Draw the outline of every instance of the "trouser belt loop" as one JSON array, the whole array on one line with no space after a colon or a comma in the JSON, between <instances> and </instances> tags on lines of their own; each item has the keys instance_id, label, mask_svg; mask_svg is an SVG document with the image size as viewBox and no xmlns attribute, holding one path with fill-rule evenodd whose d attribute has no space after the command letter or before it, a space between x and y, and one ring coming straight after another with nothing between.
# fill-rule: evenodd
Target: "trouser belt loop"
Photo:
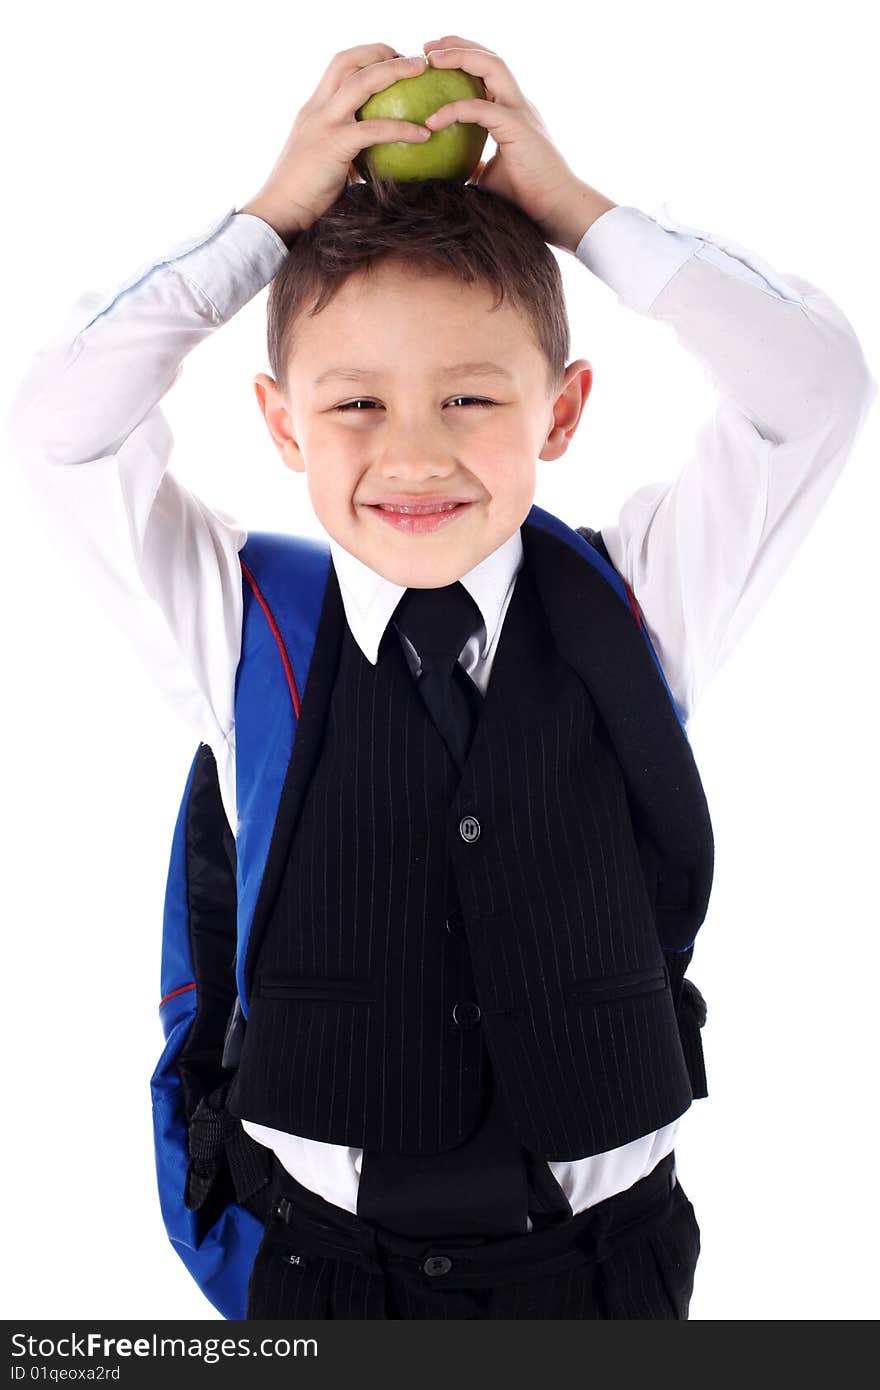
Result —
<instances>
[{"instance_id":1,"label":"trouser belt loop","mask_svg":"<svg viewBox=\"0 0 880 1390\"><path fill-rule=\"evenodd\" d=\"M613 1225L611 1213L607 1210L594 1213L594 1219L586 1225L575 1241L578 1248L596 1263L600 1263L609 1255L612 1244L609 1235Z\"/></svg>"},{"instance_id":2,"label":"trouser belt loop","mask_svg":"<svg viewBox=\"0 0 880 1390\"><path fill-rule=\"evenodd\" d=\"M383 1250L373 1223L364 1221L363 1225L357 1234L362 1257L368 1269L372 1272L384 1274L388 1271Z\"/></svg>"}]
</instances>

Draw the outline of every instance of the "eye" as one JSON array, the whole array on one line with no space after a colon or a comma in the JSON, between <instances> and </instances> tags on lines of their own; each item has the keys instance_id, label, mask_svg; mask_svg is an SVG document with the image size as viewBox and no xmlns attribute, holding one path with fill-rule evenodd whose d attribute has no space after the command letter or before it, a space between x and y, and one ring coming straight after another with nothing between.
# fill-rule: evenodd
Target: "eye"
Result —
<instances>
[{"instance_id":1,"label":"eye","mask_svg":"<svg viewBox=\"0 0 880 1390\"><path fill-rule=\"evenodd\" d=\"M375 402L361 398L357 400L339 405L335 409L339 411L345 411L359 406L376 404ZM484 407L492 406L495 402L481 398L456 397L451 400L461 400Z\"/></svg>"}]
</instances>

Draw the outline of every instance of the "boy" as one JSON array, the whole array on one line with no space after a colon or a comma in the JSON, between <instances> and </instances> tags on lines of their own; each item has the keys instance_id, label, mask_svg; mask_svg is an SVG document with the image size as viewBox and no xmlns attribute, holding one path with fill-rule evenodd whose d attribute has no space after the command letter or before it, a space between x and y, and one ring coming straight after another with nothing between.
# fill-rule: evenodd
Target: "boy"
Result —
<instances>
[{"instance_id":1,"label":"boy","mask_svg":"<svg viewBox=\"0 0 880 1390\"><path fill-rule=\"evenodd\" d=\"M166 470L170 439L156 405L186 351L269 282L269 376L257 377L257 400L285 464L305 474L316 515L329 534L333 565L298 739L326 718L299 806L282 801L290 832L276 856L250 963L251 1006L228 1111L275 1157L270 1209L249 1292L248 1317L686 1317L700 1241L695 1216L674 1171L674 1135L689 1098L670 1029L670 994L649 929L639 853L650 849L621 778L641 730L622 730L577 673L596 629L577 630L579 600L594 601L568 545L531 524L535 458L561 457L575 431L592 382L588 362L568 364L559 281L544 241L578 256L632 307L675 323L681 341L717 372L725 400L696 460L673 485L641 490L601 537L615 568L634 592L680 715L686 717L802 536L848 453L875 390L849 323L818 289L689 230L665 231L635 209L620 208L571 174L499 56L453 36L425 46L432 62L481 75L492 100L454 103L433 122L478 120L499 145L475 189L408 189L385 209L366 186L341 189L357 150L378 140L423 138L403 122L354 122L366 96L421 68L374 44L336 55L259 195L204 236L78 317L75 340L44 357L10 417L23 460L84 464L121 492L128 524L118 538L97 536L102 563L147 585L186 659L166 669L169 687L214 750L229 826L237 827L234 688L240 652L243 532L190 496ZM712 862L708 820L693 776L686 786L702 887L690 925L703 919ZM662 720L664 691L644 685L646 719L658 721L656 760L689 777L687 754ZM609 669L612 680L630 630L610 625ZM58 507L81 469L48 470ZM425 834L454 806L447 845ZM541 1013L556 970L568 993ZM673 805L667 778L656 789L661 818ZM127 342L141 345L135 363L110 355ZM441 1041L426 1025L431 1006L446 1023ZM458 655L445 671L433 659L442 649ZM337 290L312 314L314 291ZM493 270L506 296L495 306ZM704 534L694 519L721 518Z\"/></svg>"}]
</instances>

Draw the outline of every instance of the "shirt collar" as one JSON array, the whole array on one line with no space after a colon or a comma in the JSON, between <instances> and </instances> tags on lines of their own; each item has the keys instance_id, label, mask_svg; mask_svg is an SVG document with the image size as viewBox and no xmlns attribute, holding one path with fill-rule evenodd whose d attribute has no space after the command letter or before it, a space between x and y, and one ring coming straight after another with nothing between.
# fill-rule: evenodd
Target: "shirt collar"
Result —
<instances>
[{"instance_id":1,"label":"shirt collar","mask_svg":"<svg viewBox=\"0 0 880 1390\"><path fill-rule=\"evenodd\" d=\"M390 619L406 589L380 575L328 535L329 544L349 628L365 656L374 666L377 662L379 646ZM502 545L462 576L460 581L475 601L481 613L485 631L481 634L480 657L485 658L495 635L506 596L513 578L523 563L522 533L519 528Z\"/></svg>"}]
</instances>

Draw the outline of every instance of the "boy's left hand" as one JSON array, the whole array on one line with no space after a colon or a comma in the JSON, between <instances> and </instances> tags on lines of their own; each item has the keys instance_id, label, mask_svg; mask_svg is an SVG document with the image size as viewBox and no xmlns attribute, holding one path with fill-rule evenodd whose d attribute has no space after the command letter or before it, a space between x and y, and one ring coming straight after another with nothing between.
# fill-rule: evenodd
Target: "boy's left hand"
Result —
<instances>
[{"instance_id":1,"label":"boy's left hand","mask_svg":"<svg viewBox=\"0 0 880 1390\"><path fill-rule=\"evenodd\" d=\"M422 45L429 62L434 68L459 68L482 79L489 99L467 98L445 104L424 123L434 132L456 122L481 124L490 134L499 148L490 160L481 162L470 181L516 204L537 224L548 243L572 251L571 210L584 186L555 147L537 109L523 94L509 69L497 53L454 35Z\"/></svg>"}]
</instances>

